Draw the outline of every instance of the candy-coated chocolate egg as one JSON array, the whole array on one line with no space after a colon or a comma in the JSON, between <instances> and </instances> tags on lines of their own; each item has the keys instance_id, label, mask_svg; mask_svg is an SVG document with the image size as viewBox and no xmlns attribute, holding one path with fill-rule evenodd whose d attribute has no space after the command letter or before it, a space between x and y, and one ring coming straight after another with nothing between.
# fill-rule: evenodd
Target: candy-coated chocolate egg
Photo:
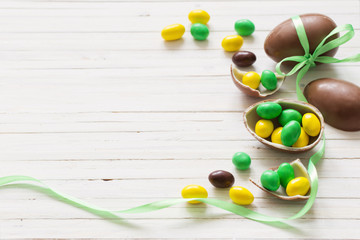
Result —
<instances>
[{"instance_id":1,"label":"candy-coated chocolate egg","mask_svg":"<svg viewBox=\"0 0 360 240\"><path fill-rule=\"evenodd\" d=\"M234 164L237 169L241 170L245 170L249 168L251 164L251 159L249 155L243 152L238 152L236 153L235 153L232 159L232 163Z\"/></svg>"},{"instance_id":2,"label":"candy-coated chocolate egg","mask_svg":"<svg viewBox=\"0 0 360 240\"><path fill-rule=\"evenodd\" d=\"M243 38L241 36L235 35L230 35L226 37L222 40L222 46L225 51L229 51L230 52L234 51L238 51L241 47L243 43Z\"/></svg>"},{"instance_id":3,"label":"candy-coated chocolate egg","mask_svg":"<svg viewBox=\"0 0 360 240\"><path fill-rule=\"evenodd\" d=\"M200 9L195 9L197 10L193 10L189 13L188 17L192 24L196 23L207 24L210 19L210 15L205 11Z\"/></svg>"},{"instance_id":4,"label":"candy-coated chocolate egg","mask_svg":"<svg viewBox=\"0 0 360 240\"><path fill-rule=\"evenodd\" d=\"M182 189L181 194L183 198L206 198L208 197L208 193L206 189L203 187L199 185L188 185ZM192 200L193 201L189 201L189 203L194 204L202 203L200 201Z\"/></svg>"},{"instance_id":5,"label":"candy-coated chocolate egg","mask_svg":"<svg viewBox=\"0 0 360 240\"><path fill-rule=\"evenodd\" d=\"M281 114L282 110L282 108L280 104L273 102L265 102L260 104L259 104L256 109L257 114L262 118L267 119L273 119L277 117Z\"/></svg>"},{"instance_id":6,"label":"candy-coated chocolate egg","mask_svg":"<svg viewBox=\"0 0 360 240\"><path fill-rule=\"evenodd\" d=\"M301 132L299 137L297 141L294 143L293 147L304 147L308 145L309 143L309 138L308 133L307 135L303 128L301 128Z\"/></svg>"},{"instance_id":7,"label":"candy-coated chocolate egg","mask_svg":"<svg viewBox=\"0 0 360 240\"><path fill-rule=\"evenodd\" d=\"M247 189L243 187L237 186L235 186L230 189L229 194L230 197L233 202L240 205L247 205L251 204L254 200L254 197L252 193Z\"/></svg>"},{"instance_id":8,"label":"candy-coated chocolate egg","mask_svg":"<svg viewBox=\"0 0 360 240\"><path fill-rule=\"evenodd\" d=\"M286 192L288 196L292 196L299 195L303 196L306 195L310 188L310 183L308 179L304 177L299 177L295 178L289 182L286 188Z\"/></svg>"},{"instance_id":9,"label":"candy-coated chocolate egg","mask_svg":"<svg viewBox=\"0 0 360 240\"><path fill-rule=\"evenodd\" d=\"M268 90L272 90L276 89L277 85L277 78L273 71L268 70L264 70L261 75L261 79L260 80L262 85Z\"/></svg>"},{"instance_id":10,"label":"candy-coated chocolate egg","mask_svg":"<svg viewBox=\"0 0 360 240\"><path fill-rule=\"evenodd\" d=\"M301 133L301 128L300 123L294 120L292 120L286 124L283 128L281 134L281 140L283 144L283 145L291 147L289 146L291 146L297 141Z\"/></svg>"},{"instance_id":11,"label":"candy-coated chocolate egg","mask_svg":"<svg viewBox=\"0 0 360 240\"><path fill-rule=\"evenodd\" d=\"M321 128L321 125L319 120L315 114L311 113L307 113L303 115L302 119L302 123L304 130L309 136L313 136L313 137L317 136L320 132Z\"/></svg>"},{"instance_id":12,"label":"candy-coated chocolate egg","mask_svg":"<svg viewBox=\"0 0 360 240\"><path fill-rule=\"evenodd\" d=\"M263 187L271 191L275 191L279 188L280 184L280 179L278 173L272 170L265 170L261 176L260 180Z\"/></svg>"},{"instance_id":13,"label":"candy-coated chocolate egg","mask_svg":"<svg viewBox=\"0 0 360 240\"><path fill-rule=\"evenodd\" d=\"M250 87L251 88L255 89L259 87L260 83L260 75L257 73L253 71L249 71L251 72L248 72L244 75L242 80L243 84L244 84Z\"/></svg>"},{"instance_id":14,"label":"candy-coated chocolate egg","mask_svg":"<svg viewBox=\"0 0 360 240\"><path fill-rule=\"evenodd\" d=\"M268 120L262 119L258 121L255 126L255 133L260 137L265 138L269 137L272 133L274 128L274 126L271 120Z\"/></svg>"},{"instance_id":15,"label":"candy-coated chocolate egg","mask_svg":"<svg viewBox=\"0 0 360 240\"><path fill-rule=\"evenodd\" d=\"M185 28L183 25L179 24L174 24L167 26L162 30L161 34L162 38L168 41L177 40L181 38L185 32Z\"/></svg>"},{"instance_id":16,"label":"candy-coated chocolate egg","mask_svg":"<svg viewBox=\"0 0 360 240\"><path fill-rule=\"evenodd\" d=\"M286 109L285 108L279 117L279 123L283 126L284 126L289 122L292 120L299 121L297 122L301 123L302 117L301 113L296 110L292 109Z\"/></svg>"},{"instance_id":17,"label":"candy-coated chocolate egg","mask_svg":"<svg viewBox=\"0 0 360 240\"><path fill-rule=\"evenodd\" d=\"M199 23L196 23L191 26L191 31L190 29L191 34L194 38L194 39L202 41L202 40L206 40L209 34L209 30L207 26L203 24Z\"/></svg>"},{"instance_id":18,"label":"candy-coated chocolate egg","mask_svg":"<svg viewBox=\"0 0 360 240\"><path fill-rule=\"evenodd\" d=\"M216 170L209 174L208 178L210 182L214 187L221 188L226 188L231 187L234 183L235 180L233 175L229 172L222 170Z\"/></svg>"},{"instance_id":19,"label":"candy-coated chocolate egg","mask_svg":"<svg viewBox=\"0 0 360 240\"><path fill-rule=\"evenodd\" d=\"M252 65L256 60L256 56L253 52L247 51L239 51L235 52L232 58L233 63L237 66L240 67L248 67Z\"/></svg>"},{"instance_id":20,"label":"candy-coated chocolate egg","mask_svg":"<svg viewBox=\"0 0 360 240\"><path fill-rule=\"evenodd\" d=\"M244 36L248 36L252 34L255 30L255 26L253 22L248 19L240 19L235 22L235 27L234 25L235 30L239 35Z\"/></svg>"},{"instance_id":21,"label":"candy-coated chocolate egg","mask_svg":"<svg viewBox=\"0 0 360 240\"><path fill-rule=\"evenodd\" d=\"M275 129L271 135L271 140L273 143L282 144L281 139L281 134L283 127L279 127Z\"/></svg>"},{"instance_id":22,"label":"candy-coated chocolate egg","mask_svg":"<svg viewBox=\"0 0 360 240\"><path fill-rule=\"evenodd\" d=\"M282 163L279 167L277 171L278 174L280 179L280 183L282 187L286 188L286 187L291 180L295 178L294 170L292 166L288 163Z\"/></svg>"}]
</instances>

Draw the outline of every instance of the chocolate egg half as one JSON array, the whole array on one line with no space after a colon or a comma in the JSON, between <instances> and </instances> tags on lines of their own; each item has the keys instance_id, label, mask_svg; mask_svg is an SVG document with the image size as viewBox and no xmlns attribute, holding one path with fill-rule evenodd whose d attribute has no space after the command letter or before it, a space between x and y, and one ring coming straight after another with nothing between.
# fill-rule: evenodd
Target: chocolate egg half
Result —
<instances>
[{"instance_id":1,"label":"chocolate egg half","mask_svg":"<svg viewBox=\"0 0 360 240\"><path fill-rule=\"evenodd\" d=\"M261 101L250 106L244 111L243 117L245 126L248 131L260 142L272 148L282 151L292 153L297 153L307 151L311 149L317 145L320 141L324 130L324 121L323 117L321 113L317 108L310 104L303 102L295 100L289 99L269 99L267 100ZM257 107L264 102L272 102L280 104L283 110L288 109L293 109L297 111L302 115L306 113L311 113L315 114L320 121L321 127L319 135L315 137L310 137L309 144L303 147L291 147L276 143L272 142L270 138L262 138L256 134L255 129L256 124L261 118L256 111ZM281 125L274 121L274 123L274 130Z\"/></svg>"},{"instance_id":2,"label":"chocolate egg half","mask_svg":"<svg viewBox=\"0 0 360 240\"><path fill-rule=\"evenodd\" d=\"M266 54L276 62L279 62L283 59L290 56L303 56L305 53L303 48L300 43L295 27L292 20L288 19L277 26L272 30L265 40L264 47ZM299 16L303 23L307 36L309 42L310 54L314 51L318 45L336 26L335 22L330 18L324 15L320 14L304 14ZM335 48L325 53L321 56L334 56L336 53L338 48ZM289 66L294 66L295 62L288 61L282 64ZM326 43L338 37L340 34L336 34L328 39L325 43Z\"/></svg>"},{"instance_id":3,"label":"chocolate egg half","mask_svg":"<svg viewBox=\"0 0 360 240\"><path fill-rule=\"evenodd\" d=\"M325 122L336 128L347 131L360 131L360 87L352 83L340 80L329 78L322 78L311 82L304 88L304 94L309 103L310 103L319 109L323 115Z\"/></svg>"}]
</instances>

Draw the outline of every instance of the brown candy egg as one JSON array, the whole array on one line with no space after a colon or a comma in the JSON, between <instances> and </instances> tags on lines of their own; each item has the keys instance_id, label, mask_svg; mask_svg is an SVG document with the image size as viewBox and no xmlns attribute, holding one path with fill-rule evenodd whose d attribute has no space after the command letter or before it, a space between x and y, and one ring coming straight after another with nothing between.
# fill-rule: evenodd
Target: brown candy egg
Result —
<instances>
[{"instance_id":1,"label":"brown candy egg","mask_svg":"<svg viewBox=\"0 0 360 240\"><path fill-rule=\"evenodd\" d=\"M214 187L221 188L226 188L231 187L234 183L235 180L233 175L229 172L222 170L216 170L209 174L208 178L210 182Z\"/></svg>"},{"instance_id":2,"label":"brown candy egg","mask_svg":"<svg viewBox=\"0 0 360 240\"><path fill-rule=\"evenodd\" d=\"M253 53L249 51L239 51L235 52L232 58L233 63L237 66L240 67L248 67L252 65L256 60L256 55Z\"/></svg>"},{"instance_id":3,"label":"brown candy egg","mask_svg":"<svg viewBox=\"0 0 360 240\"><path fill-rule=\"evenodd\" d=\"M300 43L295 27L292 20L288 19L277 26L272 30L265 40L264 47L266 54L276 62L279 62L283 59L290 56L302 56L305 54L303 48ZM304 14L299 16L303 23L307 36L309 42L310 54L314 51L318 45L336 26L335 22L330 18L324 15L320 14ZM334 56L336 53L338 48L335 48L325 53L321 56ZM328 39L325 43L326 43L338 37L340 34L336 34ZM294 62L284 62L283 65L293 66L297 63Z\"/></svg>"},{"instance_id":4,"label":"brown candy egg","mask_svg":"<svg viewBox=\"0 0 360 240\"><path fill-rule=\"evenodd\" d=\"M254 104L247 108L244 113L243 116L246 129L259 141L264 144L272 148L286 152L296 153L301 152L307 151L311 149L317 145L320 141L324 131L324 121L323 117L321 113L317 108L310 104L304 102L288 99L269 99ZM269 138L263 138L259 136L255 133L255 128L256 124L261 118L256 111L257 106L265 102L272 102L280 104L283 110L288 109L293 109L298 111L302 116L306 113L312 113L319 119L321 127L320 132L316 137L310 137L308 145L301 147L292 147L286 146L272 142ZM274 129L275 129L281 125L277 121L273 121Z\"/></svg>"},{"instance_id":5,"label":"brown candy egg","mask_svg":"<svg viewBox=\"0 0 360 240\"><path fill-rule=\"evenodd\" d=\"M326 123L336 128L346 131L360 131L360 87L352 83L340 80L329 78L322 78L311 82L304 88L304 94L309 103L317 107L322 113Z\"/></svg>"},{"instance_id":6,"label":"brown candy egg","mask_svg":"<svg viewBox=\"0 0 360 240\"><path fill-rule=\"evenodd\" d=\"M254 89L242 83L243 76L247 73L246 71L242 71L235 67L235 66L231 65L230 70L232 79L237 88L238 88L244 93L250 96L263 98L267 96L271 95L278 91L282 85L286 77L285 76L281 76L275 73L275 75L277 79L277 85L275 89L273 90L269 90L265 88L260 84L260 86L256 89Z\"/></svg>"}]
</instances>

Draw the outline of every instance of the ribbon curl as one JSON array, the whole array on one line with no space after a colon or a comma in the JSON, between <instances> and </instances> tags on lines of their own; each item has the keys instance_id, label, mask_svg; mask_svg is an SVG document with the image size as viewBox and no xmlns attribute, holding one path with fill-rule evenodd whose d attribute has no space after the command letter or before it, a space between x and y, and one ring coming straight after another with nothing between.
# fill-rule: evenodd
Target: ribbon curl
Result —
<instances>
[{"instance_id":1,"label":"ribbon curl","mask_svg":"<svg viewBox=\"0 0 360 240\"><path fill-rule=\"evenodd\" d=\"M299 71L299 72L296 78L296 88L297 98L302 101L307 102L300 88L300 82L309 69L316 66L315 62L322 63L329 63L352 62L360 62L360 54L355 55L347 58L342 59L338 59L333 57L325 56L320 55L343 44L347 42L354 37L354 30L351 24L347 24L337 27L330 32L320 43L316 48L312 54L310 52L308 39L305 30L304 26L299 15L298 15L291 18L294 24L300 43L304 50L305 54L302 56L293 56L285 58L276 65L276 72L280 75L286 76L290 76L294 74ZM286 61L290 61L299 62L286 74L281 71L281 64ZM330 41L325 44L328 39L337 34L337 33L347 31L344 35L340 37Z\"/></svg>"}]
</instances>

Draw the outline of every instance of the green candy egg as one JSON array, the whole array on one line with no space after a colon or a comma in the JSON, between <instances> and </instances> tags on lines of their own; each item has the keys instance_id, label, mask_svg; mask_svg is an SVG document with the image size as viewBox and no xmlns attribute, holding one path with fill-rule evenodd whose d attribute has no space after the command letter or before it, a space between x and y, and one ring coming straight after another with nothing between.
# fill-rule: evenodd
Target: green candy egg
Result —
<instances>
[{"instance_id":1,"label":"green candy egg","mask_svg":"<svg viewBox=\"0 0 360 240\"><path fill-rule=\"evenodd\" d=\"M249 155L243 152L239 152L235 153L232 159L232 161L236 168L240 170L245 170L249 168L251 163L251 159Z\"/></svg>"},{"instance_id":2,"label":"green candy egg","mask_svg":"<svg viewBox=\"0 0 360 240\"><path fill-rule=\"evenodd\" d=\"M207 26L203 24L199 23L196 23L191 26L191 31L190 29L191 34L194 38L194 39L202 41L202 40L206 40L209 34L209 30Z\"/></svg>"},{"instance_id":3,"label":"green candy egg","mask_svg":"<svg viewBox=\"0 0 360 240\"><path fill-rule=\"evenodd\" d=\"M261 75L261 79L260 80L262 85L268 90L272 90L276 89L277 85L277 79L275 75L272 71L268 70L264 70Z\"/></svg>"},{"instance_id":4,"label":"green candy egg","mask_svg":"<svg viewBox=\"0 0 360 240\"><path fill-rule=\"evenodd\" d=\"M300 123L301 124L302 119L302 115L297 110L291 109L286 109L284 110L283 110L278 119L280 124L283 126L284 126L289 122L292 120L294 120Z\"/></svg>"},{"instance_id":5,"label":"green candy egg","mask_svg":"<svg viewBox=\"0 0 360 240\"><path fill-rule=\"evenodd\" d=\"M272 102L266 102L259 104L257 108L256 109L257 114L262 118L265 119L273 119L277 117L281 114L282 110L282 108L280 104Z\"/></svg>"},{"instance_id":6,"label":"green candy egg","mask_svg":"<svg viewBox=\"0 0 360 240\"><path fill-rule=\"evenodd\" d=\"M255 26L253 22L247 19L240 19L242 20L237 20L235 23L235 31L241 36L248 36L252 34L255 30Z\"/></svg>"},{"instance_id":7,"label":"green candy egg","mask_svg":"<svg viewBox=\"0 0 360 240\"><path fill-rule=\"evenodd\" d=\"M278 175L279 175L280 181L281 186L285 188L286 190L287 185L291 180L295 178L294 170L292 166L288 163L282 163L279 167L277 171Z\"/></svg>"},{"instance_id":8,"label":"green candy egg","mask_svg":"<svg viewBox=\"0 0 360 240\"><path fill-rule=\"evenodd\" d=\"M265 170L261 176L260 180L263 187L271 191L275 191L279 188L280 184L280 179L278 173L274 171L270 170Z\"/></svg>"},{"instance_id":9,"label":"green candy egg","mask_svg":"<svg viewBox=\"0 0 360 240\"><path fill-rule=\"evenodd\" d=\"M292 120L286 124L283 128L281 134L281 142L286 146L291 146L297 141L299 137L301 132L301 128L300 123L295 120Z\"/></svg>"}]
</instances>

